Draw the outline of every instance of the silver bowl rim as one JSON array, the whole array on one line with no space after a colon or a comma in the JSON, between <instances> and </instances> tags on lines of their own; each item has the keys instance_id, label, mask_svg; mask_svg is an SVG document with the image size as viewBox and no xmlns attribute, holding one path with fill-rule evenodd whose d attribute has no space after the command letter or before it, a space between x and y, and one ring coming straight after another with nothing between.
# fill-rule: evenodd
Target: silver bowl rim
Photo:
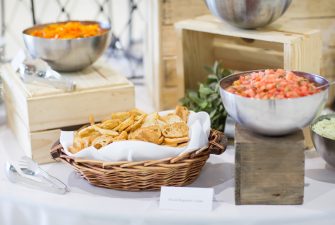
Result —
<instances>
[{"instance_id":1,"label":"silver bowl rim","mask_svg":"<svg viewBox=\"0 0 335 225\"><path fill-rule=\"evenodd\" d=\"M27 28L22 31L23 36L24 35L38 39L53 41L64 41L79 40L83 40L87 39L87 40L108 35L109 32L110 34L111 29L111 25L109 24L103 26L102 24L104 24L102 22L90 20L69 20L65 21L55 22L40 24ZM89 37L79 38L57 39L58 38L46 38L34 36L29 34L28 31L31 30L38 28L41 28L49 25L60 24L68 23L69 22L77 22L89 24L99 24L100 28L101 28L106 31L102 33L101 34Z\"/></svg>"},{"instance_id":2,"label":"silver bowl rim","mask_svg":"<svg viewBox=\"0 0 335 225\"><path fill-rule=\"evenodd\" d=\"M263 25L252 25L248 22L245 24L241 24L238 22L233 21L233 19L231 18L224 18L224 17L221 12L217 14L215 10L213 10L213 7L210 7L208 2L213 2L212 0L204 0L205 3L211 14L219 18L236 27L248 30L252 30L266 26L273 23L285 14L289 8L292 3L292 0L286 0L284 9L281 14L280 13L278 17L273 17L273 14L270 18L271 20ZM216 10L219 11L217 4L218 0L214 0L214 3ZM276 5L271 7L271 9L272 9L278 6L277 3ZM233 14L233 18L235 18L237 14ZM282 1L277 1L280 2Z\"/></svg>"},{"instance_id":3,"label":"silver bowl rim","mask_svg":"<svg viewBox=\"0 0 335 225\"><path fill-rule=\"evenodd\" d=\"M313 126L318 122L325 119L331 118L335 118L335 113L331 113L329 114L321 115L314 119L311 123L309 127L310 127L311 132L319 136L320 137L325 138L327 140L335 142L335 140L321 135L316 132L313 130ZM312 137L313 142L314 144L314 141Z\"/></svg>"},{"instance_id":4,"label":"silver bowl rim","mask_svg":"<svg viewBox=\"0 0 335 225\"><path fill-rule=\"evenodd\" d=\"M226 89L222 87L221 83L222 83L227 80L232 78L233 77L239 77L240 75L247 74L254 72L266 71L265 70L267 69L259 69L255 70L252 70L235 73L232 74L223 78L219 81L220 90L224 92L225 94L236 97L242 99L247 99L251 101L261 101L265 102L277 101L290 101L299 99L306 98L316 95L322 94L329 89L329 82L327 79L320 75L305 72L292 70L287 70L285 71L290 71L294 73L304 73L304 74L313 76L321 79L325 81L326 84L328 84L328 86L324 87L320 92L312 95L310 95L299 97L292 98L276 99L265 99L253 98L245 97L240 95L234 94L230 92L226 91Z\"/></svg>"}]
</instances>

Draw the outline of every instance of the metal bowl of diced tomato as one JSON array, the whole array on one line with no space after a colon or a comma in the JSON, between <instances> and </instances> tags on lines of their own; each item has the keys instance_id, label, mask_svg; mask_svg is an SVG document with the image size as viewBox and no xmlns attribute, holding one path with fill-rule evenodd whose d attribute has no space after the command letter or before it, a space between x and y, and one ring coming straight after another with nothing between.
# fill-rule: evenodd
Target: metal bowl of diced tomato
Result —
<instances>
[{"instance_id":1,"label":"metal bowl of diced tomato","mask_svg":"<svg viewBox=\"0 0 335 225\"><path fill-rule=\"evenodd\" d=\"M268 69L264 70L256 70L237 73L223 78L220 82L220 92L222 101L225 108L229 115L233 118L241 125L256 133L271 136L278 136L288 134L303 128L310 124L323 108L328 98L328 94L329 82L321 76L304 72L294 71L288 71L281 69Z\"/></svg>"}]
</instances>

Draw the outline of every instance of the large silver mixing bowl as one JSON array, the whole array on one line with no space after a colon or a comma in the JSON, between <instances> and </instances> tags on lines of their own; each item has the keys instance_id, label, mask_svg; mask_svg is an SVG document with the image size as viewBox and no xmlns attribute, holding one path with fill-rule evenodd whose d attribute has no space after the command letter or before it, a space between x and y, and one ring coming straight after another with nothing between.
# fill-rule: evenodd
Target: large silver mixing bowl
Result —
<instances>
[{"instance_id":1,"label":"large silver mixing bowl","mask_svg":"<svg viewBox=\"0 0 335 225\"><path fill-rule=\"evenodd\" d=\"M335 168L335 140L329 139L331 138L324 137L318 134L312 129L313 125L322 120L331 118L335 118L335 114L329 114L327 115L323 115L314 120L312 124L311 125L311 131L313 143L315 148L320 154L323 159L330 165Z\"/></svg>"},{"instance_id":2,"label":"large silver mixing bowl","mask_svg":"<svg viewBox=\"0 0 335 225\"><path fill-rule=\"evenodd\" d=\"M326 85L319 93L303 97L284 99L271 99L267 100L243 97L239 95L231 93L225 90L229 86L242 75L248 74L254 72L265 71L263 70L258 70L256 71L250 71L234 74L224 78L220 82L220 92L222 101L225 108L230 116L243 126L254 132L270 136L276 136L288 134L309 125L325 104L328 96L328 86L329 82L324 78L318 75L295 71L293 71L296 75L304 77L316 83L317 86Z\"/></svg>"},{"instance_id":3,"label":"large silver mixing bowl","mask_svg":"<svg viewBox=\"0 0 335 225\"><path fill-rule=\"evenodd\" d=\"M99 24L105 31L101 34L96 36L84 38L64 39L54 39L42 38L30 35L29 32L33 29L38 29L51 24L60 24L58 23L52 23L34 26L23 31L23 37L25 45L31 56L42 59L48 63L54 70L67 72L80 70L94 63L103 53L109 44L111 38L110 27L95 21L79 21L84 24ZM61 23L72 22L70 21L66 21Z\"/></svg>"},{"instance_id":4,"label":"large silver mixing bowl","mask_svg":"<svg viewBox=\"0 0 335 225\"><path fill-rule=\"evenodd\" d=\"M243 28L252 29L260 27L265 26L273 22L277 19L284 13L291 3L291 0L206 0L207 7L208 7L212 14L237 27Z\"/></svg>"}]
</instances>

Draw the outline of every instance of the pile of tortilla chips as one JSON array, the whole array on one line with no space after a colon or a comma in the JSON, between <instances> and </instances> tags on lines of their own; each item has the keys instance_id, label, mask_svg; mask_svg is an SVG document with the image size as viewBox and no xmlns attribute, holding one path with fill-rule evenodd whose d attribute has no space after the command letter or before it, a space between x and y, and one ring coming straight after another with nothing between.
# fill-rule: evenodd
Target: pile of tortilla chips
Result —
<instances>
[{"instance_id":1,"label":"pile of tortilla chips","mask_svg":"<svg viewBox=\"0 0 335 225\"><path fill-rule=\"evenodd\" d=\"M90 118L90 125L82 128L75 132L73 146L69 146L69 152L76 153L90 146L94 146L97 150L113 142L124 140L137 140L149 142L161 145L165 145L175 147L181 147L187 145L189 138L189 129L187 123L189 112L187 108L182 106L177 106L175 112L162 116L155 112L156 113L147 114L137 109L135 109L125 112L112 113L110 117L100 123L95 123L92 115Z\"/></svg>"}]
</instances>

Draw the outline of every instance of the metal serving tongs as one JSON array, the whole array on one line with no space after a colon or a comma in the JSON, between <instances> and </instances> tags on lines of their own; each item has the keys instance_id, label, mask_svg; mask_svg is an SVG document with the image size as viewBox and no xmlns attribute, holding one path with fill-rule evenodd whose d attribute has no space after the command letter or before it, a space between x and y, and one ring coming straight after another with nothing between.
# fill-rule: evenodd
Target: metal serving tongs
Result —
<instances>
[{"instance_id":1,"label":"metal serving tongs","mask_svg":"<svg viewBox=\"0 0 335 225\"><path fill-rule=\"evenodd\" d=\"M72 81L61 76L60 74L53 70L51 68L46 62L42 60L37 58L38 59L26 58L19 66L19 70L21 79L25 82L35 82L33 81L44 83L66 91L74 91L76 87L76 83Z\"/></svg>"},{"instance_id":2,"label":"metal serving tongs","mask_svg":"<svg viewBox=\"0 0 335 225\"><path fill-rule=\"evenodd\" d=\"M30 169L21 168L17 163L13 162L6 162L5 169L6 175L9 180L13 183L17 183L23 185L27 187L41 190L55 193L60 194L64 194L69 191L68 190L65 184L63 185L57 184L43 176L36 176L32 174L30 175L28 174L32 172L28 170Z\"/></svg>"},{"instance_id":3,"label":"metal serving tongs","mask_svg":"<svg viewBox=\"0 0 335 225\"><path fill-rule=\"evenodd\" d=\"M29 157L25 156L24 156L19 160L18 164L22 171L26 174L34 176L40 176L48 180L54 184L56 186L63 188L67 191L69 191L69 190L66 184L64 183L56 177L53 176L44 170L39 166L39 164Z\"/></svg>"}]
</instances>

